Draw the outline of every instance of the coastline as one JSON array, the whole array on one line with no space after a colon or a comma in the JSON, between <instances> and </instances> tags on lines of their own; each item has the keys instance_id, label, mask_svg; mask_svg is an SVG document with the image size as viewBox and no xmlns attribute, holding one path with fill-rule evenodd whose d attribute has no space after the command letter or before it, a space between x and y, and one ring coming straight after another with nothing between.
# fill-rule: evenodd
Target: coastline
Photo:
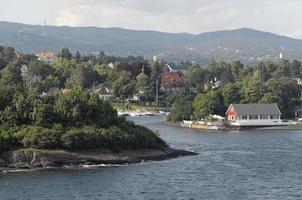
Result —
<instances>
[{"instance_id":1,"label":"coastline","mask_svg":"<svg viewBox=\"0 0 302 200\"><path fill-rule=\"evenodd\" d=\"M186 129L190 129L204 131L218 131L223 132L236 131L255 130L264 130L262 131L269 130L302 130L302 125L292 125L276 126L258 127L240 127L242 128L234 127L236 128L229 127L217 128L219 129L213 128L209 128L197 126L190 126L192 127L184 126L183 127L182 122L164 122L165 124L169 126L181 128Z\"/></svg>"},{"instance_id":2,"label":"coastline","mask_svg":"<svg viewBox=\"0 0 302 200\"><path fill-rule=\"evenodd\" d=\"M123 151L118 153L101 152L103 153L93 152L73 152L62 150L42 150L28 149L12 151L5 152L0 155L0 172L4 172L18 170L29 170L50 169L54 168L59 169L82 169L86 166L93 166L97 168L99 167L119 165L135 164L140 163L147 161L159 161L164 160L171 159L183 156L192 156L198 154L190 151L188 151L170 148L166 148L161 150L149 149L143 149L127 151Z\"/></svg>"}]
</instances>

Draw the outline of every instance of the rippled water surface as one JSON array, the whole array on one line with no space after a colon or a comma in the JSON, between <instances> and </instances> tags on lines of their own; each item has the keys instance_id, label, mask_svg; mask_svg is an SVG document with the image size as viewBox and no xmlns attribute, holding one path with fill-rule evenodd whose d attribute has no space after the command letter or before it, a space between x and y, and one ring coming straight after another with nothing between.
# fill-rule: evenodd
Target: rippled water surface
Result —
<instances>
[{"instance_id":1,"label":"rippled water surface","mask_svg":"<svg viewBox=\"0 0 302 200\"><path fill-rule=\"evenodd\" d=\"M266 131L224 132L188 130L169 126L162 123L163 118L155 117L145 117L141 118L132 118L136 122L144 125L159 133L161 137L169 143L172 147L197 151L199 156L185 157L159 162L154 162L123 167L83 170L60 170L25 172L19 172L4 174L0 174L0 200L13 199L31 200L52 199L68 200L73 199L84 200L97 199L195 199L277 199L283 200L296 199L302 199L302 131L280 131L274 130Z\"/></svg>"}]
</instances>

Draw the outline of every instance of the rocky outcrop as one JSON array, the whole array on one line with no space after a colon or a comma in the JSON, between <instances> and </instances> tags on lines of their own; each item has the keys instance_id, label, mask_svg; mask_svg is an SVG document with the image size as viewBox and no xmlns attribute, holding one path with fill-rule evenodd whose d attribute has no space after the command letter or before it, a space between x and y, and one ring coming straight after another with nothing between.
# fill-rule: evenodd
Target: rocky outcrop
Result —
<instances>
[{"instance_id":1,"label":"rocky outcrop","mask_svg":"<svg viewBox=\"0 0 302 200\"><path fill-rule=\"evenodd\" d=\"M5 169L30 169L49 168L72 167L79 167L83 165L90 165L113 164L124 164L139 163L143 161L154 160L161 160L173 158L180 156L196 155L196 153L176 149L166 148L167 149L159 150L144 149L133 151L123 151L119 153L112 153L80 152L69 152L61 150L60 151L48 150L24 150L12 151L3 153L0 157L0 168Z\"/></svg>"}]
</instances>

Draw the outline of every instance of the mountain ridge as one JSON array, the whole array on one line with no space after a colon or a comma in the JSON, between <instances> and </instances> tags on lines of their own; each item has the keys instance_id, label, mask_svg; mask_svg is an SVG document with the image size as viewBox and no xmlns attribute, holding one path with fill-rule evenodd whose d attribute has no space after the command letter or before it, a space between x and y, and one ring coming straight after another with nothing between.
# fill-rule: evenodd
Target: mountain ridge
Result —
<instances>
[{"instance_id":1,"label":"mountain ridge","mask_svg":"<svg viewBox=\"0 0 302 200\"><path fill-rule=\"evenodd\" d=\"M196 63L206 63L213 59L226 61L237 60L241 60L244 62L254 62L267 59L274 60L278 60L280 52L290 59L302 60L302 40L267 32L244 27L239 29L208 32L198 34L186 33L167 33L158 31L146 30L134 30L115 27L107 28L103 28L92 26L86 27L52 26L30 25L18 23L0 21L0 44L7 45L15 47L17 51L28 53L35 53L40 50L49 50L56 51L63 47L67 47L73 52L78 51L85 54L103 51L109 54L117 56L140 55L150 58L156 56L160 59L177 62L181 60L192 61Z\"/></svg>"}]
</instances>

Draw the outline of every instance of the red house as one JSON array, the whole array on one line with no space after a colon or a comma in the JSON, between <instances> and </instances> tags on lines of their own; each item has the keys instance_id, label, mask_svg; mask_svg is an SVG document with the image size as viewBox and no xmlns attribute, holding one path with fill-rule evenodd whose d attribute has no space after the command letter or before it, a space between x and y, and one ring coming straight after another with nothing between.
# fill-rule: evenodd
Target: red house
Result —
<instances>
[{"instance_id":1,"label":"red house","mask_svg":"<svg viewBox=\"0 0 302 200\"><path fill-rule=\"evenodd\" d=\"M248 126L271 126L282 125L281 114L281 113L277 105L278 104L231 104L228 109L226 113L226 117L229 124L233 126L239 126L237 127Z\"/></svg>"},{"instance_id":2,"label":"red house","mask_svg":"<svg viewBox=\"0 0 302 200\"><path fill-rule=\"evenodd\" d=\"M184 80L183 79L179 73L175 72L167 72L162 74L161 75L161 90L167 92L178 92L184 90L185 86Z\"/></svg>"}]
</instances>

